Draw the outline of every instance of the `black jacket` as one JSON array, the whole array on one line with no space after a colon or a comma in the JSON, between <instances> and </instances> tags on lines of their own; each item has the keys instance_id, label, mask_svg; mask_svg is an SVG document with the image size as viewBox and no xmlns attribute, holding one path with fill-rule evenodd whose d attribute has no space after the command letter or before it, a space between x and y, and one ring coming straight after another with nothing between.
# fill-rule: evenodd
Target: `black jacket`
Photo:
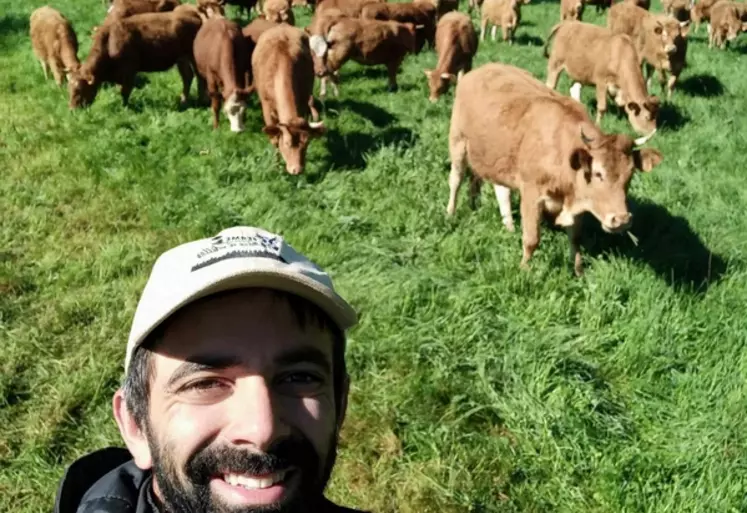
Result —
<instances>
[{"instance_id":1,"label":"black jacket","mask_svg":"<svg viewBox=\"0 0 747 513\"><path fill-rule=\"evenodd\" d=\"M152 472L139 469L132 460L129 451L121 448L111 447L89 454L77 460L66 470L57 492L54 513L160 513L152 495ZM327 501L323 512L308 512L311 513L362 513L354 510L337 506Z\"/></svg>"}]
</instances>

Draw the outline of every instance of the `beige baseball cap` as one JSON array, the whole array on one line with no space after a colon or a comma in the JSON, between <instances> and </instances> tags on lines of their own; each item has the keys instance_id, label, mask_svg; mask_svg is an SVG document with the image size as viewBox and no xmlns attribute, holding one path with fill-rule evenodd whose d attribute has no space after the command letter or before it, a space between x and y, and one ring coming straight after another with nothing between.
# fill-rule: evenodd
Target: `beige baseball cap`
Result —
<instances>
[{"instance_id":1,"label":"beige baseball cap","mask_svg":"<svg viewBox=\"0 0 747 513\"><path fill-rule=\"evenodd\" d=\"M156 260L135 312L126 352L125 369L128 369L132 354L151 332L177 311L195 300L223 291L245 288L260 287L283 291L302 297L321 308L344 331L357 324L357 313L335 290L328 274L293 248L280 236L255 227L238 226L226 229L213 237L186 243L165 252Z\"/></svg>"}]
</instances>

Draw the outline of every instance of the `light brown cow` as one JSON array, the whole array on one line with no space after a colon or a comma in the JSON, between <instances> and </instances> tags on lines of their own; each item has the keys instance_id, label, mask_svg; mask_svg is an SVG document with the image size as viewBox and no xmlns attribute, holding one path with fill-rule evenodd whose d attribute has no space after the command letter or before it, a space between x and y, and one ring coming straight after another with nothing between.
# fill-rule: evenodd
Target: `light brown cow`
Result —
<instances>
[{"instance_id":1,"label":"light brown cow","mask_svg":"<svg viewBox=\"0 0 747 513\"><path fill-rule=\"evenodd\" d=\"M263 12L262 17L267 20L276 23L285 23L291 25L295 25L295 17L289 0L265 0L262 7Z\"/></svg>"},{"instance_id":2,"label":"light brown cow","mask_svg":"<svg viewBox=\"0 0 747 513\"><path fill-rule=\"evenodd\" d=\"M370 3L364 6L360 18L369 19L374 19L382 21L396 21L402 23L412 23L416 28L416 53L420 52L427 42L432 48L435 43L436 21L436 7L429 2L421 0L414 2L390 3Z\"/></svg>"},{"instance_id":3,"label":"light brown cow","mask_svg":"<svg viewBox=\"0 0 747 513\"><path fill-rule=\"evenodd\" d=\"M627 207L626 192L635 170L648 172L661 162L662 156L657 150L636 148L636 142L626 135L604 133L591 121L582 105L547 88L526 71L511 66L495 63L482 66L465 75L457 86L449 134L451 169L449 180L450 191L447 214L453 215L456 209L456 199L467 165L471 170L470 198L473 206L483 180L493 184L504 226L510 231L514 231L510 199L511 190L519 190L523 241L522 267L526 267L539 244L541 219L544 213L558 226L565 227L569 235L572 261L577 275L583 272L580 249L581 215L588 211L597 218L606 232L615 233L628 229L633 219Z\"/></svg>"},{"instance_id":4,"label":"light brown cow","mask_svg":"<svg viewBox=\"0 0 747 513\"><path fill-rule=\"evenodd\" d=\"M340 12L344 15L350 17L360 17L364 6L370 3L383 2L386 0L320 0L316 6L316 13L321 14L325 11L332 9Z\"/></svg>"},{"instance_id":5,"label":"light brown cow","mask_svg":"<svg viewBox=\"0 0 747 513\"><path fill-rule=\"evenodd\" d=\"M33 51L40 63L46 80L50 68L57 86L62 86L66 74L77 71L80 65L77 55L78 45L76 34L69 20L58 11L48 6L44 6L33 11L30 17L30 35Z\"/></svg>"},{"instance_id":6,"label":"light brown cow","mask_svg":"<svg viewBox=\"0 0 747 513\"><path fill-rule=\"evenodd\" d=\"M182 104L186 103L193 76L194 60L192 50L193 41L203 21L193 8L185 5L171 12L139 14L122 19L115 19L102 25L96 33L88 56L77 72L71 75L69 83L70 107L75 108L90 105L94 100L102 83L119 83L123 104L127 106L137 72L161 72L177 66L181 77L183 86L180 100Z\"/></svg>"},{"instance_id":7,"label":"light brown cow","mask_svg":"<svg viewBox=\"0 0 747 513\"><path fill-rule=\"evenodd\" d=\"M471 20L468 15L458 12L450 12L443 16L438 24L436 34L436 49L438 56L438 62L436 68L432 70L425 70L425 74L428 79L430 93L429 98L431 102L436 102L439 96L447 91L451 83L456 83L461 76L472 69L472 62L478 48L478 38Z\"/></svg>"},{"instance_id":8,"label":"light brown cow","mask_svg":"<svg viewBox=\"0 0 747 513\"><path fill-rule=\"evenodd\" d=\"M691 21L691 9L693 8L694 4L693 0L662 0L662 5L666 14L671 16L681 22Z\"/></svg>"},{"instance_id":9,"label":"light brown cow","mask_svg":"<svg viewBox=\"0 0 747 513\"><path fill-rule=\"evenodd\" d=\"M397 89L397 74L401 64L408 53L414 53L416 49L415 28L412 24L404 24L396 22L342 17L328 25L327 34L312 34L310 41L314 56L316 74L320 77L330 77L335 82L335 74L348 59L367 66L382 65L387 66L390 92ZM319 95L324 96L326 92L323 88Z\"/></svg>"},{"instance_id":10,"label":"light brown cow","mask_svg":"<svg viewBox=\"0 0 747 513\"><path fill-rule=\"evenodd\" d=\"M476 9L480 9L482 6L484 2L484 0L469 0L468 3L468 12L472 13L471 12Z\"/></svg>"},{"instance_id":11,"label":"light brown cow","mask_svg":"<svg viewBox=\"0 0 747 513\"><path fill-rule=\"evenodd\" d=\"M699 0L691 7L691 20L694 25L694 29L696 32L699 28L701 23L710 21L711 9L719 0Z\"/></svg>"},{"instance_id":12,"label":"light brown cow","mask_svg":"<svg viewBox=\"0 0 747 513\"><path fill-rule=\"evenodd\" d=\"M107 18L123 18L138 14L160 12L166 12L174 10L177 6L181 4L181 0L114 0L111 5L108 11Z\"/></svg>"},{"instance_id":13,"label":"light brown cow","mask_svg":"<svg viewBox=\"0 0 747 513\"><path fill-rule=\"evenodd\" d=\"M250 51L253 51L257 43L260 36L266 31L278 25L277 23L260 18L256 18L242 29L242 33L249 44L250 42Z\"/></svg>"},{"instance_id":14,"label":"light brown cow","mask_svg":"<svg viewBox=\"0 0 747 513\"><path fill-rule=\"evenodd\" d=\"M570 20L581 21L583 16L584 6L585 5L583 0L561 0L560 5L561 21Z\"/></svg>"},{"instance_id":15,"label":"light brown cow","mask_svg":"<svg viewBox=\"0 0 747 513\"><path fill-rule=\"evenodd\" d=\"M489 23L492 25L491 36L494 42L496 39L496 31L498 26L502 28L503 41L508 41L509 44L513 44L514 36L521 19L521 3L528 3L528 0L485 0L482 6L481 15L481 29L480 40L483 41Z\"/></svg>"},{"instance_id":16,"label":"light brown cow","mask_svg":"<svg viewBox=\"0 0 747 513\"><path fill-rule=\"evenodd\" d=\"M304 171L306 153L310 139L324 134L323 122L310 122L306 119L309 113L316 119L317 113L309 107L313 105L314 65L311 54L308 35L300 29L285 24L281 24L264 32L259 40L252 56L252 64L255 87L261 102L265 126L263 130L280 153L285 162L287 172L293 175L298 175Z\"/></svg>"},{"instance_id":17,"label":"light brown cow","mask_svg":"<svg viewBox=\"0 0 747 513\"><path fill-rule=\"evenodd\" d=\"M663 92L666 88L668 98L670 97L680 74L684 68L686 61L688 22L680 22L668 15L655 14L629 3L624 2L614 5L610 10L607 23L612 33L629 35L635 46L640 62L644 65L649 83L653 70L657 71ZM671 74L667 80L667 73Z\"/></svg>"},{"instance_id":18,"label":"light brown cow","mask_svg":"<svg viewBox=\"0 0 747 513\"><path fill-rule=\"evenodd\" d=\"M200 92L209 94L213 118L213 128L217 129L219 125L220 108L222 102L232 132L242 132L244 128L244 115L247 97L251 93L250 62L249 47L239 25L222 17L215 17L204 21L194 40L193 51L196 67Z\"/></svg>"},{"instance_id":19,"label":"light brown cow","mask_svg":"<svg viewBox=\"0 0 747 513\"><path fill-rule=\"evenodd\" d=\"M549 58L547 72L547 86L555 90L561 72L565 70L569 77L574 83L571 89L571 96L580 102L581 85L592 85L596 86L597 110L596 120L599 124L607 108L607 92L612 93L617 104L623 107L634 130L642 134L650 134L656 130L656 119L659 107L659 99L655 96L648 96L641 70L638 56L631 40L628 35L614 34L608 29L587 23L571 21L558 24L552 29L545 46L545 56L548 56L547 47L555 39Z\"/></svg>"},{"instance_id":20,"label":"light brown cow","mask_svg":"<svg viewBox=\"0 0 747 513\"><path fill-rule=\"evenodd\" d=\"M708 27L708 36L709 48L717 47L721 49L725 47L727 42L734 41L742 31L743 27L741 19L742 14L741 7L737 2L726 0L720 0L710 9L710 19Z\"/></svg>"}]
</instances>

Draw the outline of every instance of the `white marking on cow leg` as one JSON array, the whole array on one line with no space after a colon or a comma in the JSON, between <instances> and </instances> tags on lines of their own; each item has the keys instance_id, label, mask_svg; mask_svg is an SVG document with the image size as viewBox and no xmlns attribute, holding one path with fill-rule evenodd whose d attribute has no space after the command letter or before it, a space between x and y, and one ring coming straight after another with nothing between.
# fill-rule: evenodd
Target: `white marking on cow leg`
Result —
<instances>
[{"instance_id":1,"label":"white marking on cow leg","mask_svg":"<svg viewBox=\"0 0 747 513\"><path fill-rule=\"evenodd\" d=\"M462 69L463 70L459 70L457 74L457 81L461 80L461 79L465 73L466 72Z\"/></svg>"},{"instance_id":2,"label":"white marking on cow leg","mask_svg":"<svg viewBox=\"0 0 747 513\"><path fill-rule=\"evenodd\" d=\"M581 96L582 84L578 82L574 82L570 89L570 96L575 100L579 102L581 102Z\"/></svg>"},{"instance_id":3,"label":"white marking on cow leg","mask_svg":"<svg viewBox=\"0 0 747 513\"><path fill-rule=\"evenodd\" d=\"M502 219L504 225L509 232L514 232L515 230L511 209L510 195L511 191L510 188L500 185L494 183L494 189Z\"/></svg>"},{"instance_id":4,"label":"white marking on cow leg","mask_svg":"<svg viewBox=\"0 0 747 513\"><path fill-rule=\"evenodd\" d=\"M491 35L492 41L496 41L497 26L495 25L494 25L491 30Z\"/></svg>"},{"instance_id":5,"label":"white marking on cow leg","mask_svg":"<svg viewBox=\"0 0 747 513\"><path fill-rule=\"evenodd\" d=\"M339 88L335 80L332 80L331 83L334 94L335 97L339 97Z\"/></svg>"},{"instance_id":6,"label":"white marking on cow leg","mask_svg":"<svg viewBox=\"0 0 747 513\"><path fill-rule=\"evenodd\" d=\"M451 216L454 214L456 207L456 199L459 188L461 184L465 168L466 152L466 140L451 140L450 147L451 168L449 178L450 193L447 208L447 214Z\"/></svg>"},{"instance_id":7,"label":"white marking on cow leg","mask_svg":"<svg viewBox=\"0 0 747 513\"><path fill-rule=\"evenodd\" d=\"M48 80L49 77L48 76L49 71L47 63L42 59L40 62L44 75L45 80Z\"/></svg>"},{"instance_id":8,"label":"white marking on cow leg","mask_svg":"<svg viewBox=\"0 0 747 513\"><path fill-rule=\"evenodd\" d=\"M320 98L325 98L326 96L326 89L327 77L326 76L320 78L320 90L319 94Z\"/></svg>"},{"instance_id":9,"label":"white marking on cow leg","mask_svg":"<svg viewBox=\"0 0 747 513\"><path fill-rule=\"evenodd\" d=\"M243 117L245 108L243 102L238 100L236 92L233 92L224 105L224 111L230 122L230 128L232 132L238 133L244 131L244 121Z\"/></svg>"}]
</instances>

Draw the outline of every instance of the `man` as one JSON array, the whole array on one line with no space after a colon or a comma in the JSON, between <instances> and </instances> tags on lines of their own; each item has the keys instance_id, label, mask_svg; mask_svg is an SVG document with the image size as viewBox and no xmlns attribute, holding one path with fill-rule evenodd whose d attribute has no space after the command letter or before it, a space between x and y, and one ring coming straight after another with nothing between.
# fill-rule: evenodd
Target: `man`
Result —
<instances>
[{"instance_id":1,"label":"man","mask_svg":"<svg viewBox=\"0 0 747 513\"><path fill-rule=\"evenodd\" d=\"M156 262L136 310L127 346L124 385L113 395L114 416L128 450L110 447L83 457L69 467L57 493L55 513L150 513L353 512L328 502L322 495L334 465L339 432L344 418L349 385L344 356L346 330L358 322L354 311L335 291L328 275L277 235L252 227L233 227L213 237L184 244L162 254Z\"/></svg>"}]
</instances>

